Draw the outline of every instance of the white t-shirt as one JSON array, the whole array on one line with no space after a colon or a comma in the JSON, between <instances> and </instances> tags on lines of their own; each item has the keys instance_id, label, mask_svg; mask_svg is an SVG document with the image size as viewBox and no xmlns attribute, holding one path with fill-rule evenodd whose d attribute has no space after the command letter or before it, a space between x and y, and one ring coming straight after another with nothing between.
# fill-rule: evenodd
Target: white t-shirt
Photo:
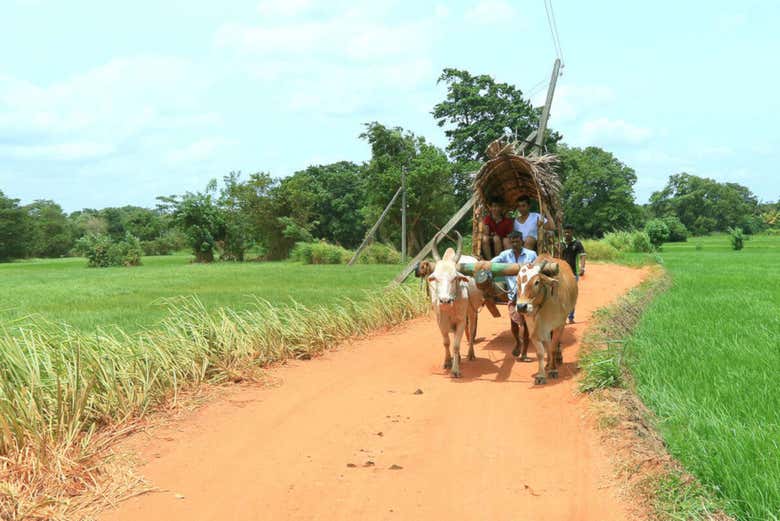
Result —
<instances>
[{"instance_id":1,"label":"white t-shirt","mask_svg":"<svg viewBox=\"0 0 780 521\"><path fill-rule=\"evenodd\" d=\"M513 229L521 232L523 236L523 240L528 237L532 237L538 240L538 231L539 221L543 220L546 224L546 220L538 213L534 212L530 212L527 217L525 222L521 223L515 218Z\"/></svg>"}]
</instances>

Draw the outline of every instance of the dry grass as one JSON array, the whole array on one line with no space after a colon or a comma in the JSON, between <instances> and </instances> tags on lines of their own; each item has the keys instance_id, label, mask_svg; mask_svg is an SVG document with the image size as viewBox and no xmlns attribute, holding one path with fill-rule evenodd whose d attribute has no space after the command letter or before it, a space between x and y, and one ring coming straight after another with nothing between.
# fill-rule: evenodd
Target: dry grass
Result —
<instances>
[{"instance_id":1,"label":"dry grass","mask_svg":"<svg viewBox=\"0 0 780 521\"><path fill-rule=\"evenodd\" d=\"M82 518L98 505L105 506L139 490L139 479L121 470L127 466L109 455L108 448L119 438L140 427L138 421L155 409L177 403L180 397L203 384L257 380L266 365L291 358L310 358L348 338L362 336L378 328L391 326L427 312L426 296L412 287L396 287L368 297L363 303L347 300L338 305L311 308L297 303L280 307L258 299L253 309L238 312L224 308L213 314L194 298L169 300L170 312L160 328L132 335L116 330L109 333L86 334L63 326L31 324L0 335L0 519L12 521L24 519L68 519L77 511Z\"/></svg>"}]
</instances>

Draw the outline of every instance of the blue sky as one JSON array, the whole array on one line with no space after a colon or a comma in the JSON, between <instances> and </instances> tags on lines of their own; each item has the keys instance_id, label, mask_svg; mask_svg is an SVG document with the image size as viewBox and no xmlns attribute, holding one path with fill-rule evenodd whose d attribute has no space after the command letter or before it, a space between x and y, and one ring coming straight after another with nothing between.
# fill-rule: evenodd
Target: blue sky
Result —
<instances>
[{"instance_id":1,"label":"blue sky","mask_svg":"<svg viewBox=\"0 0 780 521\"><path fill-rule=\"evenodd\" d=\"M446 91L435 82L444 67L457 67L515 85L541 104L555 55L542 1L475 0L440 2L377 0L370 3L310 0L153 1L115 2L84 0L0 0L0 191L25 203L50 198L69 210L127 205L154 206L156 196L202 190L208 181L232 171L266 171L280 178L313 164L369 159L369 147L358 138L366 121L400 125L444 147L446 138L429 113ZM553 0L565 66L558 83L550 124L573 146L601 145L637 171L637 201L663 187L669 175L680 171L744 184L765 201L780 197L778 167L780 144L777 57L780 53L780 2L590 2Z\"/></svg>"}]
</instances>

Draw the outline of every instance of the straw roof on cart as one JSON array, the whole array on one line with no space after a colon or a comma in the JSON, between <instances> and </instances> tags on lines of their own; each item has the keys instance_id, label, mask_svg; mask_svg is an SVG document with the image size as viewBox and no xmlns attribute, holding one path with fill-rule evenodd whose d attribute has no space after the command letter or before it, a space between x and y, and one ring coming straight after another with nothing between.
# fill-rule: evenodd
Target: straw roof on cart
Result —
<instances>
[{"instance_id":1,"label":"straw roof on cart","mask_svg":"<svg viewBox=\"0 0 780 521\"><path fill-rule=\"evenodd\" d=\"M474 179L474 188L477 205L484 209L488 207L490 201L497 199L503 201L505 208L515 209L518 197L526 195L538 201L541 209L548 211L556 223L560 226L563 217L560 199L561 182L556 171L558 161L557 156L550 154L534 157L515 155L514 144L506 144L496 141L489 146L487 152L491 158L482 167Z\"/></svg>"}]
</instances>

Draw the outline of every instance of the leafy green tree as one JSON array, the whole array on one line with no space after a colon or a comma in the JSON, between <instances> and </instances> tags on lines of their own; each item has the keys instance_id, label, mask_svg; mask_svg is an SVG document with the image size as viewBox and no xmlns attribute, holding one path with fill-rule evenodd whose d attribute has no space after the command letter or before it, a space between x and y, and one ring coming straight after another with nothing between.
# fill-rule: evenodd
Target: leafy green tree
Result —
<instances>
[{"instance_id":1,"label":"leafy green tree","mask_svg":"<svg viewBox=\"0 0 780 521\"><path fill-rule=\"evenodd\" d=\"M65 256L72 248L75 241L74 237L75 231L74 226L60 206L52 201L48 200L38 200L24 207L29 219L29 234L27 238L28 255L35 257L43 257L48 258Z\"/></svg>"},{"instance_id":2,"label":"leafy green tree","mask_svg":"<svg viewBox=\"0 0 780 521\"><path fill-rule=\"evenodd\" d=\"M240 180L241 172L232 172L223 178L224 186L219 197L219 204L223 211L224 223L224 237L222 241L222 249L220 260L244 261L246 250L253 246L255 238L249 205L245 198L245 189Z\"/></svg>"},{"instance_id":3,"label":"leafy green tree","mask_svg":"<svg viewBox=\"0 0 780 521\"><path fill-rule=\"evenodd\" d=\"M2 191L0 191L0 262L3 262L24 257L26 253L26 242L29 231L28 219L26 211L19 204L19 200L6 197Z\"/></svg>"},{"instance_id":4,"label":"leafy green tree","mask_svg":"<svg viewBox=\"0 0 780 521\"><path fill-rule=\"evenodd\" d=\"M360 137L370 142L372 157L366 169L366 179L368 184L366 205L363 212L366 224L373 224L400 185L402 167L407 167L407 243L410 254L419 250L458 209L458 200L455 195L454 168L443 151L428 143L424 139L399 127L389 128L377 122L366 123L366 130ZM396 206L388 215L377 233L383 242L388 242L396 245L400 243L401 217L400 207Z\"/></svg>"},{"instance_id":5,"label":"leafy green tree","mask_svg":"<svg viewBox=\"0 0 780 521\"><path fill-rule=\"evenodd\" d=\"M662 244L668 240L670 235L670 230L664 221L660 219L652 219L645 224L645 231L654 249L660 248Z\"/></svg>"},{"instance_id":6,"label":"leafy green tree","mask_svg":"<svg viewBox=\"0 0 780 521\"><path fill-rule=\"evenodd\" d=\"M635 172L608 152L597 147L573 148L562 145L557 148L561 166L559 170L562 182L562 200L565 220L574 226L578 234L588 237L600 237L607 231L633 229L641 224L641 211L634 201L634 185L637 179Z\"/></svg>"},{"instance_id":7,"label":"leafy green tree","mask_svg":"<svg viewBox=\"0 0 780 521\"><path fill-rule=\"evenodd\" d=\"M212 195L216 190L216 181L212 179L205 192L192 193L188 192L182 196L162 197L158 199L172 208L173 221L188 237L197 262L207 263L214 261L214 251L217 246L217 241L222 240L225 234L225 215Z\"/></svg>"},{"instance_id":8,"label":"leafy green tree","mask_svg":"<svg viewBox=\"0 0 780 521\"><path fill-rule=\"evenodd\" d=\"M121 223L122 227L126 233L130 233L141 241L151 241L161 236L166 229L164 224L163 219L158 210L151 209L133 206L120 207Z\"/></svg>"},{"instance_id":9,"label":"leafy green tree","mask_svg":"<svg viewBox=\"0 0 780 521\"><path fill-rule=\"evenodd\" d=\"M762 226L758 201L749 189L736 183L721 183L709 178L705 178L686 173L671 175L665 188L652 194L650 198L650 209L656 217L677 216L687 229L697 235L707 234L713 231L724 231L731 227L738 226L746 233L753 233L760 230Z\"/></svg>"},{"instance_id":10,"label":"leafy green tree","mask_svg":"<svg viewBox=\"0 0 780 521\"><path fill-rule=\"evenodd\" d=\"M498 83L489 75L471 75L468 71L451 68L445 68L437 82L447 84L448 93L444 101L435 105L432 113L440 127L448 127L444 134L451 140L447 150L451 157L459 161L486 160L485 150L490 142L510 132L516 132L519 139L525 139L539 124L541 110L533 108L530 102L523 97L522 91L506 83ZM561 137L556 132L548 131L546 142L548 146L554 146Z\"/></svg>"}]
</instances>

